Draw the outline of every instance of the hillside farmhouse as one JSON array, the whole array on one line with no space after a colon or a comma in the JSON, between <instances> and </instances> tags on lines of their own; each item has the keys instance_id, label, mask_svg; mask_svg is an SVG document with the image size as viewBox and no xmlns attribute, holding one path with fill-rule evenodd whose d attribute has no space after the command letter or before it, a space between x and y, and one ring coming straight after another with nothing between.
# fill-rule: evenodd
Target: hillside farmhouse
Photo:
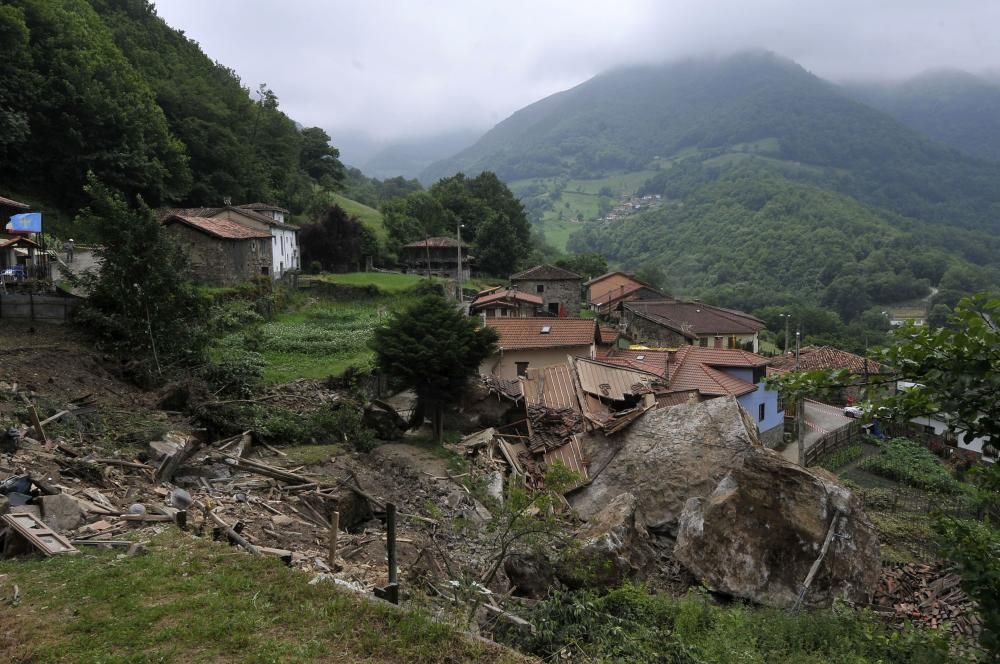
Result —
<instances>
[{"instance_id":1,"label":"hillside farmhouse","mask_svg":"<svg viewBox=\"0 0 1000 664\"><path fill-rule=\"evenodd\" d=\"M271 231L262 229L256 229L222 217L203 217L172 214L161 220L167 230L188 254L192 273L196 280L207 284L226 285L239 283L261 275L271 275Z\"/></svg>"},{"instance_id":2,"label":"hillside farmhouse","mask_svg":"<svg viewBox=\"0 0 1000 664\"><path fill-rule=\"evenodd\" d=\"M301 269L301 260L298 239L299 227L285 222L286 209L255 202L247 206L230 206L177 209L165 209L158 212L161 220L173 214L190 217L213 218L222 218L256 230L266 231L272 236L269 249L270 257L270 273L274 279L278 279L291 270Z\"/></svg>"}]
</instances>

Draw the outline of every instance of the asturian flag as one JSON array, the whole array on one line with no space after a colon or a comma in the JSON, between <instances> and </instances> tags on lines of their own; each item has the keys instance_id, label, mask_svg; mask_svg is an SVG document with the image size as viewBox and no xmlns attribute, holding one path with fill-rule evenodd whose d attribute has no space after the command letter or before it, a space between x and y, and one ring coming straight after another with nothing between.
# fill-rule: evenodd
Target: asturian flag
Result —
<instances>
[{"instance_id":1,"label":"asturian flag","mask_svg":"<svg viewBox=\"0 0 1000 664\"><path fill-rule=\"evenodd\" d=\"M34 232L38 233L42 231L42 214L39 212L32 212L12 215L9 222L6 227L6 230L16 233L22 232L29 233Z\"/></svg>"}]
</instances>

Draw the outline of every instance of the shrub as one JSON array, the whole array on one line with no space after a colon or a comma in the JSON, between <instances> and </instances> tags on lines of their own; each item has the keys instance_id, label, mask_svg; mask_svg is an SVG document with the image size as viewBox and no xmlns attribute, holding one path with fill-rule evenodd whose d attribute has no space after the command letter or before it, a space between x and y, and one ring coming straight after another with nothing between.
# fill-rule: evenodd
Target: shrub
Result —
<instances>
[{"instance_id":1,"label":"shrub","mask_svg":"<svg viewBox=\"0 0 1000 664\"><path fill-rule=\"evenodd\" d=\"M842 467L860 458L864 452L863 447L859 442L846 447L835 450L823 456L817 465L832 471Z\"/></svg>"},{"instance_id":2,"label":"shrub","mask_svg":"<svg viewBox=\"0 0 1000 664\"><path fill-rule=\"evenodd\" d=\"M218 394L234 395L244 398L249 398L262 379L265 363L263 358L258 352L236 348L229 348L216 359L203 366L200 372L202 378L212 386Z\"/></svg>"},{"instance_id":3,"label":"shrub","mask_svg":"<svg viewBox=\"0 0 1000 664\"><path fill-rule=\"evenodd\" d=\"M549 661L603 661L700 663L717 662L879 662L934 663L948 660L947 643L941 634L907 628L901 632L879 625L870 614L841 607L832 610L793 614L776 609L754 608L737 603L722 607L711 603L707 597L693 593L681 599L649 594L640 587L625 586L602 596L589 592L561 593L535 605L525 617L537 627L534 634L502 630L501 639Z\"/></svg>"}]
</instances>

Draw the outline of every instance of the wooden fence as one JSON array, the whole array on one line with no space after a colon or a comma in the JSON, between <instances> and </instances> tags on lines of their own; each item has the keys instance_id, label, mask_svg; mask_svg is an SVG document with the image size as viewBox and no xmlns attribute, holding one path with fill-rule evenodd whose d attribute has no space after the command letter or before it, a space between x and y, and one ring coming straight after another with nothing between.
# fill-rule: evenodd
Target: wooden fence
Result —
<instances>
[{"instance_id":1,"label":"wooden fence","mask_svg":"<svg viewBox=\"0 0 1000 664\"><path fill-rule=\"evenodd\" d=\"M849 445L856 439L863 435L863 430L859 421L855 420L844 426L821 436L808 448L804 452L804 466L814 465L817 460L828 453Z\"/></svg>"},{"instance_id":2,"label":"wooden fence","mask_svg":"<svg viewBox=\"0 0 1000 664\"><path fill-rule=\"evenodd\" d=\"M27 293L4 294L0 293L0 320L18 320L47 323L64 323L82 299L74 297L65 297Z\"/></svg>"}]
</instances>

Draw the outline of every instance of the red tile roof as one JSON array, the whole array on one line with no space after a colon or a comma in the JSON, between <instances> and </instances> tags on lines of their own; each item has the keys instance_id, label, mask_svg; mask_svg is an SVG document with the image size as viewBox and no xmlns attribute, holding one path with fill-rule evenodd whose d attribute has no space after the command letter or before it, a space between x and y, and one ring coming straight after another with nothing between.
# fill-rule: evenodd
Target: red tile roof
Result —
<instances>
[{"instance_id":1,"label":"red tile roof","mask_svg":"<svg viewBox=\"0 0 1000 664\"><path fill-rule=\"evenodd\" d=\"M875 361L852 353L828 346L807 346L800 349L799 358L799 370L806 371L825 369L848 369L856 374L870 374L881 373L888 368ZM784 356L772 358L770 364L773 369L779 372L795 371L796 361L794 354L788 354Z\"/></svg>"},{"instance_id":2,"label":"red tile roof","mask_svg":"<svg viewBox=\"0 0 1000 664\"><path fill-rule=\"evenodd\" d=\"M584 286L588 289L588 301L593 305L606 305L610 302L623 298L645 288L655 291L652 287L623 272L611 272L586 282Z\"/></svg>"},{"instance_id":3,"label":"red tile roof","mask_svg":"<svg viewBox=\"0 0 1000 664\"><path fill-rule=\"evenodd\" d=\"M625 303L627 309L669 329L688 334L707 335L753 334L765 328L764 322L746 313L698 302L689 302L674 300L641 300Z\"/></svg>"},{"instance_id":4,"label":"red tile roof","mask_svg":"<svg viewBox=\"0 0 1000 664\"><path fill-rule=\"evenodd\" d=\"M620 336L620 332L617 328L611 327L599 326L600 340L602 344L612 344L616 342Z\"/></svg>"},{"instance_id":5,"label":"red tile roof","mask_svg":"<svg viewBox=\"0 0 1000 664\"><path fill-rule=\"evenodd\" d=\"M543 303L543 298L536 295L513 289L490 293L486 295L479 296L471 303L470 308L478 308L485 305L497 302L506 301L518 301L541 306Z\"/></svg>"},{"instance_id":6,"label":"red tile roof","mask_svg":"<svg viewBox=\"0 0 1000 664\"><path fill-rule=\"evenodd\" d=\"M662 377L666 376L668 363L670 355L670 351L652 350L613 349L605 360L635 369L650 372Z\"/></svg>"},{"instance_id":7,"label":"red tile roof","mask_svg":"<svg viewBox=\"0 0 1000 664\"><path fill-rule=\"evenodd\" d=\"M26 243L39 248L39 245L24 235L0 235L0 248L6 248L17 244Z\"/></svg>"},{"instance_id":8,"label":"red tile roof","mask_svg":"<svg viewBox=\"0 0 1000 664\"><path fill-rule=\"evenodd\" d=\"M695 390L706 396L741 396L757 390L756 385L736 378L715 367L730 367L745 368L765 366L768 359L741 350L729 349L711 349L694 346L687 346L678 350L668 367L668 379L671 393Z\"/></svg>"},{"instance_id":9,"label":"red tile roof","mask_svg":"<svg viewBox=\"0 0 1000 664\"><path fill-rule=\"evenodd\" d=\"M9 207L20 209L29 209L29 205L4 197L0 196L0 206Z\"/></svg>"},{"instance_id":10,"label":"red tile roof","mask_svg":"<svg viewBox=\"0 0 1000 664\"><path fill-rule=\"evenodd\" d=\"M259 238L271 238L270 232L250 228L228 219L178 215L174 214L163 220L163 224L181 223L207 234L224 239L245 240Z\"/></svg>"},{"instance_id":11,"label":"red tile roof","mask_svg":"<svg viewBox=\"0 0 1000 664\"><path fill-rule=\"evenodd\" d=\"M537 281L554 280L567 280L582 281L582 277L568 270L551 265L543 264L528 269L510 276L510 281L521 280L533 280Z\"/></svg>"},{"instance_id":12,"label":"red tile roof","mask_svg":"<svg viewBox=\"0 0 1000 664\"><path fill-rule=\"evenodd\" d=\"M485 324L496 329L500 337L498 345L501 350L568 347L589 345L597 341L597 323L592 319L556 318L490 318ZM543 334L543 328L548 328L548 332Z\"/></svg>"}]
</instances>

